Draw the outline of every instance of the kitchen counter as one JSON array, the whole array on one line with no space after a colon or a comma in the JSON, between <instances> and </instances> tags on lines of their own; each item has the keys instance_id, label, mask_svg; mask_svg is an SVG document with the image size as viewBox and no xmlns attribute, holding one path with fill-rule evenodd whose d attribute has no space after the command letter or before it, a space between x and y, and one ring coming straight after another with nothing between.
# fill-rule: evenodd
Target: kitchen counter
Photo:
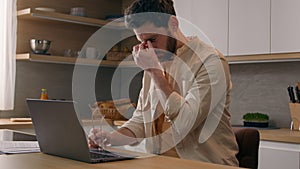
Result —
<instances>
[{"instance_id":1,"label":"kitchen counter","mask_svg":"<svg viewBox=\"0 0 300 169\"><path fill-rule=\"evenodd\" d=\"M259 130L260 134L260 140L263 141L273 141L278 142L291 143L300 144L300 131L294 131L284 128L286 129L277 129Z\"/></svg>"},{"instance_id":2,"label":"kitchen counter","mask_svg":"<svg viewBox=\"0 0 300 169\"><path fill-rule=\"evenodd\" d=\"M268 130L262 129L258 129L260 133L260 140L263 141L271 141L289 143L293 143L300 144L300 131L292 131L289 129L283 128L285 129L266 129ZM33 127L32 122L11 121L11 119L7 118L3 119L0 119L0 129L10 129L14 130L27 129L33 129Z\"/></svg>"},{"instance_id":3,"label":"kitchen counter","mask_svg":"<svg viewBox=\"0 0 300 169\"><path fill-rule=\"evenodd\" d=\"M32 122L28 121L24 121L20 120L20 119L16 121L12 121L11 119L7 118L3 119L0 119L0 129L10 129L14 130L23 129L33 129L33 127Z\"/></svg>"},{"instance_id":4,"label":"kitchen counter","mask_svg":"<svg viewBox=\"0 0 300 169\"><path fill-rule=\"evenodd\" d=\"M270 169L270 168L274 169L291 168L295 168L300 169L300 131L293 131L289 129L285 128L286 129L259 129L260 135L259 158L259 163L258 168L261 169Z\"/></svg>"}]
</instances>

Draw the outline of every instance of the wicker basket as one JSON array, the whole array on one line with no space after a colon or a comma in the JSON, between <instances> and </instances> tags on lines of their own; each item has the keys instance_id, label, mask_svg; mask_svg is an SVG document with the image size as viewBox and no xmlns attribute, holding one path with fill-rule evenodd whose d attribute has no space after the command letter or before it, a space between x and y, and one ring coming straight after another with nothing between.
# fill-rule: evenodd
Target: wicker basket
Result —
<instances>
[{"instance_id":1,"label":"wicker basket","mask_svg":"<svg viewBox=\"0 0 300 169\"><path fill-rule=\"evenodd\" d=\"M93 115L95 119L100 117L103 116L107 119L116 120L128 120L129 117L128 110L135 107L135 104L130 102L130 100L128 99L119 99L121 100L111 101L102 101L97 103L99 108L99 111L95 111Z\"/></svg>"},{"instance_id":2,"label":"wicker basket","mask_svg":"<svg viewBox=\"0 0 300 169\"><path fill-rule=\"evenodd\" d=\"M106 109L101 108L103 109L99 109L101 114L105 116L104 117L107 119L118 120L127 120L129 119L125 118L124 114L123 116L117 109L110 108Z\"/></svg>"},{"instance_id":3,"label":"wicker basket","mask_svg":"<svg viewBox=\"0 0 300 169\"><path fill-rule=\"evenodd\" d=\"M116 61L121 61L125 59L127 57L131 55L131 53L119 52L109 52L106 54L106 58L107 60Z\"/></svg>"}]
</instances>

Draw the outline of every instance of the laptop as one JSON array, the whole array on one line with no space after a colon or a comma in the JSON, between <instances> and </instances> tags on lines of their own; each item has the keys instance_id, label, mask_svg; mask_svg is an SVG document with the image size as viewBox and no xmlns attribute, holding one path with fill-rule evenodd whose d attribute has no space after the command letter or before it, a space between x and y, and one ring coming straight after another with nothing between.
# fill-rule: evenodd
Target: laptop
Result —
<instances>
[{"instance_id":1,"label":"laptop","mask_svg":"<svg viewBox=\"0 0 300 169\"><path fill-rule=\"evenodd\" d=\"M113 161L125 160L135 158L131 155L122 154L105 150L91 149L88 146L86 133L85 132L77 117L74 107L75 102L71 101L59 100L47 100L31 99L27 98L26 100L32 120L36 135L41 151L42 152L48 154L62 157L85 162L92 163L106 162Z\"/></svg>"}]
</instances>

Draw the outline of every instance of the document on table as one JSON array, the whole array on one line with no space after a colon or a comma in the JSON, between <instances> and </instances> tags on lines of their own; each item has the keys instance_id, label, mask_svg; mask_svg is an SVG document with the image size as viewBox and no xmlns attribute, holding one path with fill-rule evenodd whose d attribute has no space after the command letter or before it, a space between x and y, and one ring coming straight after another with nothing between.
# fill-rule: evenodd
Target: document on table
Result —
<instances>
[{"instance_id":1,"label":"document on table","mask_svg":"<svg viewBox=\"0 0 300 169\"><path fill-rule=\"evenodd\" d=\"M0 154L10 154L27 153L40 152L40 149L37 141L0 141Z\"/></svg>"}]
</instances>

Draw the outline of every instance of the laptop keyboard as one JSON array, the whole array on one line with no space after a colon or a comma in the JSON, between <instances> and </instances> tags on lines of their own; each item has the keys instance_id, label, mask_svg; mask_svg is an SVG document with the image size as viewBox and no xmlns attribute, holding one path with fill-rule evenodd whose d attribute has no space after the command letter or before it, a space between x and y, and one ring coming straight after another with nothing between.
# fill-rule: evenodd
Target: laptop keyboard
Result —
<instances>
[{"instance_id":1,"label":"laptop keyboard","mask_svg":"<svg viewBox=\"0 0 300 169\"><path fill-rule=\"evenodd\" d=\"M91 157L91 158L95 159L102 158L109 158L120 157L120 156L111 152L104 150L92 150L90 151Z\"/></svg>"},{"instance_id":2,"label":"laptop keyboard","mask_svg":"<svg viewBox=\"0 0 300 169\"><path fill-rule=\"evenodd\" d=\"M92 161L93 162L100 162L117 161L131 159L132 159L136 156L124 155L122 155L116 154L112 152L105 150L100 150L94 149L90 150L90 152L91 157Z\"/></svg>"}]
</instances>

